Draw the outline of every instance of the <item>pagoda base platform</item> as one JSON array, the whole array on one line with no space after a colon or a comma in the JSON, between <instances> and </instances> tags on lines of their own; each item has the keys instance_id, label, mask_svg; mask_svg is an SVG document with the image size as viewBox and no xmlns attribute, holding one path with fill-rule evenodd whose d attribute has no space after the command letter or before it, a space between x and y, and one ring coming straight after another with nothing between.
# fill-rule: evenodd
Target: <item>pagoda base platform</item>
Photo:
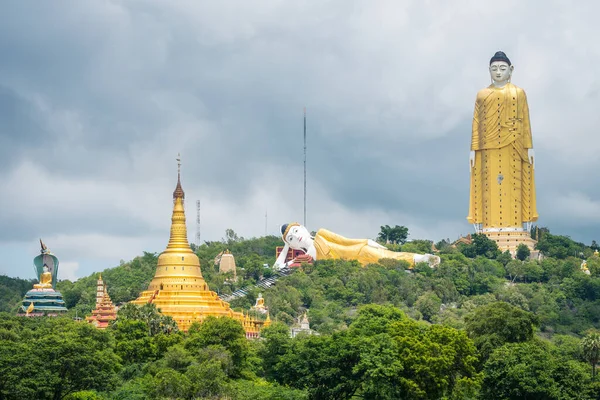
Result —
<instances>
[{"instance_id":1,"label":"pagoda base platform","mask_svg":"<svg viewBox=\"0 0 600 400\"><path fill-rule=\"evenodd\" d=\"M233 311L230 307L228 303L220 299L216 292L201 290L187 290L166 290L146 291L142 292L139 298L131 302L139 306L150 303L155 305L161 314L171 316L177 324L179 329L186 332L194 322L201 322L209 316L220 317L229 317L237 320L241 322L247 334L249 333L258 335L258 331L262 325L261 321L251 321L242 313Z\"/></svg>"},{"instance_id":2,"label":"pagoda base platform","mask_svg":"<svg viewBox=\"0 0 600 400\"><path fill-rule=\"evenodd\" d=\"M488 238L495 241L502 252L507 250L514 256L516 255L517 247L522 243L528 247L532 253L536 252L535 247L537 241L530 237L530 233L526 231L508 231L502 232L483 232Z\"/></svg>"},{"instance_id":3,"label":"pagoda base platform","mask_svg":"<svg viewBox=\"0 0 600 400\"><path fill-rule=\"evenodd\" d=\"M26 293L19 311L18 316L56 316L68 311L66 307L61 293L49 288L44 289L34 289L30 290ZM33 302L33 308L30 307Z\"/></svg>"}]
</instances>

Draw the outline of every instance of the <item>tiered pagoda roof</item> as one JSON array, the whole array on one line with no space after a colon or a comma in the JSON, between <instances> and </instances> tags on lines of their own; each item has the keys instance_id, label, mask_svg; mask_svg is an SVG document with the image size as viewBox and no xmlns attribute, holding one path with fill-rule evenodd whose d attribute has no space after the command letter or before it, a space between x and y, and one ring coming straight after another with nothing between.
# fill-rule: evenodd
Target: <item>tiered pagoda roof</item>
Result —
<instances>
[{"instance_id":1,"label":"tiered pagoda roof","mask_svg":"<svg viewBox=\"0 0 600 400\"><path fill-rule=\"evenodd\" d=\"M96 307L92 312L91 316L86 317L86 321L93 324L100 329L106 329L115 318L116 320L117 310L111 300L101 276L100 276L98 280L97 300Z\"/></svg>"}]
</instances>

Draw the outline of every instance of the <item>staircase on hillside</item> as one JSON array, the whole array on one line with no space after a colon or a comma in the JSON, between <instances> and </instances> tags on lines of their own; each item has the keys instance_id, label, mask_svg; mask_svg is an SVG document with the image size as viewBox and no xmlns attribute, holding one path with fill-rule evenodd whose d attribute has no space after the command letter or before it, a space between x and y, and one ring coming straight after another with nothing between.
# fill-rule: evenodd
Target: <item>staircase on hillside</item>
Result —
<instances>
[{"instance_id":1,"label":"staircase on hillside","mask_svg":"<svg viewBox=\"0 0 600 400\"><path fill-rule=\"evenodd\" d=\"M236 291L231 294L227 295L221 295L220 298L226 302L230 302L235 299L242 297L248 294L248 291L255 287L266 289L274 285L277 280L281 277L289 275L293 271L288 267L284 267L275 272L275 274L271 277L259 280L255 285L245 287Z\"/></svg>"}]
</instances>

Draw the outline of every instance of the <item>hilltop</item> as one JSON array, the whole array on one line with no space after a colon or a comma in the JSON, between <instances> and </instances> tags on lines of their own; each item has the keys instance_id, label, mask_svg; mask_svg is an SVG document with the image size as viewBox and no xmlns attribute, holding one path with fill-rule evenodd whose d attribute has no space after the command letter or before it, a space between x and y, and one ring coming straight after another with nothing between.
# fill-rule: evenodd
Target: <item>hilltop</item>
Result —
<instances>
[{"instance_id":1,"label":"hilltop","mask_svg":"<svg viewBox=\"0 0 600 400\"><path fill-rule=\"evenodd\" d=\"M241 324L229 319L209 319L185 333L178 332L169 317L160 316L152 306L121 308L117 322L104 332L71 319L76 315L82 316L94 307L96 274L74 281L61 281L58 285L70 307L69 316L53 318L20 318L13 315L23 292L29 289L32 281L0 277L0 299L4 312L0 318L0 398L130 399L163 398L299 399L402 398L502 399L533 398L564 399L568 398L591 399L600 395L600 386L589 366L595 366L600 323L600 260L595 242L588 246L544 230L538 244L543 260L514 260L483 236L475 236L473 242L455 247L444 241L435 244L443 261L436 270L419 264L410 272L403 261L384 260L363 267L354 261L321 261L298 268L262 293L275 323L262 331L263 340L247 341ZM211 289L227 294L271 273L275 246L283 244L273 236L245 240L231 233L225 241L205 243L194 250L200 257L204 276ZM135 259L101 272L113 299L121 304L135 298L153 277L157 261L156 253L145 253ZM234 284L218 273L213 258L228 248L236 256L239 280ZM321 335L289 337L289 328L307 309L312 328ZM433 245L430 241L423 240L389 246L397 250L424 252ZM259 291L254 287L247 296L232 302L232 307L247 309L253 304ZM581 270L581 258L587 258L588 275Z\"/></svg>"},{"instance_id":2,"label":"hilltop","mask_svg":"<svg viewBox=\"0 0 600 400\"><path fill-rule=\"evenodd\" d=\"M358 307L365 304L390 304L402 309L411 317L462 328L464 316L474 308L499 299L535 314L540 320L540 332L573 334L580 335L588 329L600 327L600 260L592 254L598 248L594 241L591 246L575 242L568 237L552 234L545 228L538 246L545 257L540 261L524 261L514 260L497 250L493 242L485 240L455 248L445 241L435 243L443 262L435 271L420 265L409 274L404 263L387 260L363 268L355 262L339 261L323 261L280 279L277 284L263 293L272 316L278 320L291 325L306 309L310 309L311 324L317 331L330 332L343 328ZM265 265L272 265L275 259L275 247L284 245L276 235L249 239L240 238L229 229L227 238L221 241L207 242L198 247L191 245L201 260L202 272L211 290L226 294L254 283L261 277L269 277L273 272ZM113 301L117 304L134 300L154 276L158 254L146 252L132 260L101 272ZM95 304L96 273L73 282L65 280L59 282L56 288L62 292L70 314L84 315L92 310ZM32 281L0 276L0 311L15 311L25 291L31 288ZM234 283L226 281L227 276L220 275L214 261L216 255L228 249L236 256L239 280ZM395 250L426 252L432 243L423 239L400 245L388 245ZM232 301L232 307L247 309L254 304L259 289L251 289L248 296ZM582 258L587 258L591 276L584 274L580 269Z\"/></svg>"}]
</instances>

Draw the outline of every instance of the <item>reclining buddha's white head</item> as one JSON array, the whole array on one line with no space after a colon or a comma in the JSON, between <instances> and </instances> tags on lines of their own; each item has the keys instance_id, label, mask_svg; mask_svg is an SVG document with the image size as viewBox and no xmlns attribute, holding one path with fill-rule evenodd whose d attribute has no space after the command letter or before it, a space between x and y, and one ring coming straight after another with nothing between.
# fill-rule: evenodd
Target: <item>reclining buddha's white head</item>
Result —
<instances>
[{"instance_id":1,"label":"reclining buddha's white head","mask_svg":"<svg viewBox=\"0 0 600 400\"><path fill-rule=\"evenodd\" d=\"M306 227L298 223L293 223L281 225L281 229L282 239L293 249L307 251L307 249L311 247L313 243L313 239L310 234Z\"/></svg>"}]
</instances>

